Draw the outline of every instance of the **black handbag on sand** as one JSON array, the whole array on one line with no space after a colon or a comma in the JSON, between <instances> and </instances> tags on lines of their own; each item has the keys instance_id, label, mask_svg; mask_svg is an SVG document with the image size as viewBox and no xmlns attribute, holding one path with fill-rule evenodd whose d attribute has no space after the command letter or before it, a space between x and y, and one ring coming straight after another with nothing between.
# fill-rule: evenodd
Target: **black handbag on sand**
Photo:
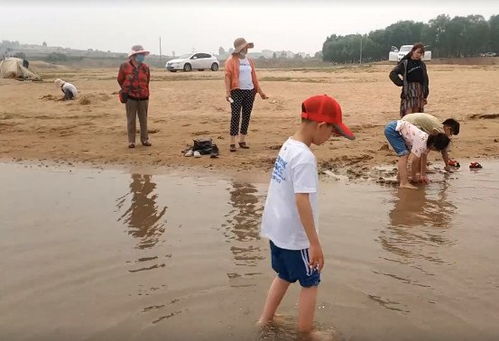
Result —
<instances>
[{"instance_id":1,"label":"black handbag on sand","mask_svg":"<svg viewBox=\"0 0 499 341\"><path fill-rule=\"evenodd\" d=\"M199 138L193 140L194 144L193 145L193 152L198 151L202 155L204 155L211 154L213 146L213 143L211 138Z\"/></svg>"}]
</instances>

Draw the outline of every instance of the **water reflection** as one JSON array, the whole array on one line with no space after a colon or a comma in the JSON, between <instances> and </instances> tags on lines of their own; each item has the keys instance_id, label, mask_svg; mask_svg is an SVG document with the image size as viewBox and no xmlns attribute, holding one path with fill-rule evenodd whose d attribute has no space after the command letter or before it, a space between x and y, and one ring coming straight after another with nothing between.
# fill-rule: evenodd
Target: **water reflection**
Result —
<instances>
[{"instance_id":1,"label":"water reflection","mask_svg":"<svg viewBox=\"0 0 499 341\"><path fill-rule=\"evenodd\" d=\"M315 322L315 335L304 335L299 333L296 327L297 323L296 316L277 314L272 323L270 323L259 329L255 341L287 341L291 340L298 341L328 340L333 341L343 341L344 337L333 327L324 325L318 322Z\"/></svg>"},{"instance_id":2,"label":"water reflection","mask_svg":"<svg viewBox=\"0 0 499 341\"><path fill-rule=\"evenodd\" d=\"M436 191L430 187L423 189L413 190L396 189L394 193L394 207L389 213L390 222L386 229L382 231L379 240L384 249L394 255L402 258L398 261L407 262L416 259L423 259L440 264L442 260L436 255L434 248L452 243L446 236L446 230L451 224L453 215L457 208L449 201L447 191L449 185L445 181L439 184L433 184L439 186Z\"/></svg>"},{"instance_id":3,"label":"water reflection","mask_svg":"<svg viewBox=\"0 0 499 341\"><path fill-rule=\"evenodd\" d=\"M258 191L256 187L250 183L238 182L232 182L232 188L229 188L230 198L229 203L233 209L226 215L227 219L226 223L221 226L225 228L224 234L227 240L231 245L230 249L233 255L235 266L254 267L257 265L257 261L264 258L257 242L260 239L259 234L260 221L263 207L258 196ZM236 279L242 277L253 276L258 274L249 270L241 274L240 268L234 272L227 274L230 279Z\"/></svg>"},{"instance_id":4,"label":"water reflection","mask_svg":"<svg viewBox=\"0 0 499 341\"><path fill-rule=\"evenodd\" d=\"M447 191L448 186L447 182L438 184L439 188L434 197L433 197L430 189L419 189L415 191L411 191L399 189L395 192L395 203L394 207L389 214L390 222L393 227L416 226L430 226L443 228L447 228L450 224L453 214L456 209L454 205L449 202Z\"/></svg>"},{"instance_id":5,"label":"water reflection","mask_svg":"<svg viewBox=\"0 0 499 341\"><path fill-rule=\"evenodd\" d=\"M121 211L129 199L130 205L123 214L119 217L118 221L128 224L128 234L138 239L136 248L143 249L151 248L158 243L159 239L165 230L166 219L164 217L167 207L159 208L156 202L158 196L155 192L156 185L152 180L152 175L131 174L130 192L117 199L117 207Z\"/></svg>"}]
</instances>

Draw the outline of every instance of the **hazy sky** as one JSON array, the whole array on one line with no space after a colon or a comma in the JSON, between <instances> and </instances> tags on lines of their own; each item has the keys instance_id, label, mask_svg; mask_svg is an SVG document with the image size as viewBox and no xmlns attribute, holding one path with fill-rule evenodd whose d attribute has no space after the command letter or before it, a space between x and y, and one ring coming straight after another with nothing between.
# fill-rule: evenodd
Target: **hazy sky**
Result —
<instances>
[{"instance_id":1,"label":"hazy sky","mask_svg":"<svg viewBox=\"0 0 499 341\"><path fill-rule=\"evenodd\" d=\"M487 19L492 15L499 14L499 0L472 0L367 1L346 0L335 1L299 0L291 1L277 0L189 1L118 1L76 0L54 1L21 1L24 5L17 5L20 1L0 1L0 40L17 40L23 43L41 43L45 40L49 45L85 49L89 48L122 52L127 52L132 44L141 44L155 54L159 53L158 38L162 36L163 54L173 51L178 55L193 51L217 52L219 45L229 49L236 37L242 36L255 43L255 51L266 49L313 53L322 49L322 44L329 34L367 33L372 30L385 27L400 20L427 21L443 13L453 16L458 15L481 14Z\"/></svg>"}]
</instances>

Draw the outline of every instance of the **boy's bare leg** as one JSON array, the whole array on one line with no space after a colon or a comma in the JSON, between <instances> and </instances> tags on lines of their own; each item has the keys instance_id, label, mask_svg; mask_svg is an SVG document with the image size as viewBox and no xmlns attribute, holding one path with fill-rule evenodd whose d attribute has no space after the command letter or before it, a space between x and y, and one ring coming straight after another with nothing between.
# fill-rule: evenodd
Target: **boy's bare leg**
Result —
<instances>
[{"instance_id":1,"label":"boy's bare leg","mask_svg":"<svg viewBox=\"0 0 499 341\"><path fill-rule=\"evenodd\" d=\"M302 287L300 294L299 303L298 326L298 331L301 333L310 333L313 328L313 324L318 288L316 285L311 287Z\"/></svg>"},{"instance_id":2,"label":"boy's bare leg","mask_svg":"<svg viewBox=\"0 0 499 341\"><path fill-rule=\"evenodd\" d=\"M408 178L408 174L407 165L408 155L404 155L399 158L398 165L398 171L400 178L400 188L416 189L418 188L414 186L409 183Z\"/></svg>"},{"instance_id":3,"label":"boy's bare leg","mask_svg":"<svg viewBox=\"0 0 499 341\"><path fill-rule=\"evenodd\" d=\"M276 276L272 283L268 293L262 314L258 322L259 325L264 325L272 321L274 317L276 311L290 284L290 283Z\"/></svg>"}]
</instances>

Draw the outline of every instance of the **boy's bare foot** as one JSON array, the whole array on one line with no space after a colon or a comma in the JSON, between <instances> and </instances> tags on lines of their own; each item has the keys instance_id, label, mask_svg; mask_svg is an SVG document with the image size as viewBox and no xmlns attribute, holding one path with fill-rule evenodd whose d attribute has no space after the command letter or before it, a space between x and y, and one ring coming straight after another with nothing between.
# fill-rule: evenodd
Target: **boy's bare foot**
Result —
<instances>
[{"instance_id":1,"label":"boy's bare foot","mask_svg":"<svg viewBox=\"0 0 499 341\"><path fill-rule=\"evenodd\" d=\"M410 184L411 183L406 183L408 184L400 184L399 188L400 186L400 188L409 189L417 189L419 188L415 186Z\"/></svg>"},{"instance_id":2,"label":"boy's bare foot","mask_svg":"<svg viewBox=\"0 0 499 341\"><path fill-rule=\"evenodd\" d=\"M256 323L256 327L261 329L262 328L263 328L273 322L271 321L273 320L268 321L258 320Z\"/></svg>"},{"instance_id":3,"label":"boy's bare foot","mask_svg":"<svg viewBox=\"0 0 499 341\"><path fill-rule=\"evenodd\" d=\"M314 331L306 333L300 333L298 339L300 341L335 341L335 339L332 333L330 332L320 331L314 330Z\"/></svg>"},{"instance_id":4,"label":"boy's bare foot","mask_svg":"<svg viewBox=\"0 0 499 341\"><path fill-rule=\"evenodd\" d=\"M280 324L284 323L284 316L279 314L275 314L273 318L273 319L267 321L261 320L261 319L257 321L256 326L259 328L264 328L264 327L269 325L270 324Z\"/></svg>"}]
</instances>

